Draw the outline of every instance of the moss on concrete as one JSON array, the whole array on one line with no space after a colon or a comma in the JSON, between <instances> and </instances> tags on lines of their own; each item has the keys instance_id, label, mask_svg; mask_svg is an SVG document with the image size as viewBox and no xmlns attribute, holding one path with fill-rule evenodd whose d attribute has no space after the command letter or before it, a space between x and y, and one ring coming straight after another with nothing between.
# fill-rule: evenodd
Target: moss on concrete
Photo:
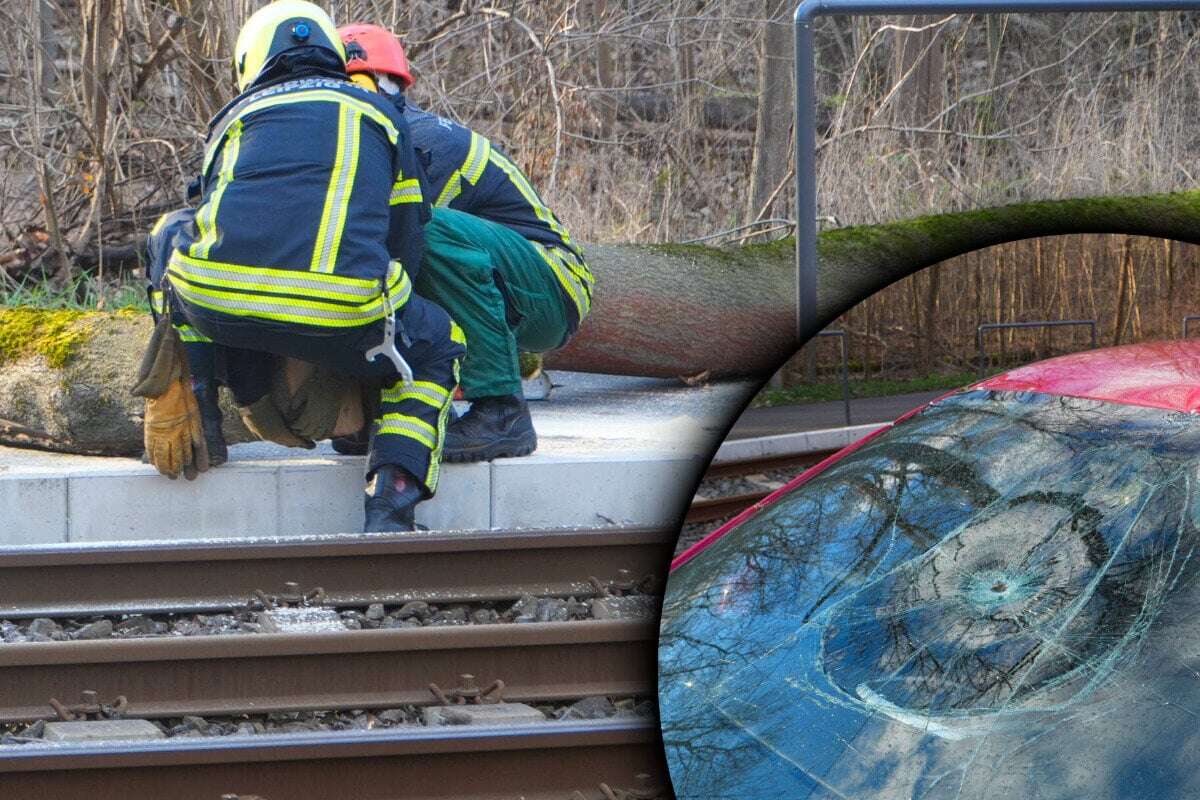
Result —
<instances>
[{"instance_id":1,"label":"moss on concrete","mask_svg":"<svg viewBox=\"0 0 1200 800\"><path fill-rule=\"evenodd\" d=\"M0 311L0 363L16 361L31 356L42 356L52 368L61 369L68 364L78 351L92 336L93 323L104 314L74 310L48 310L28 308L18 308Z\"/></svg>"}]
</instances>

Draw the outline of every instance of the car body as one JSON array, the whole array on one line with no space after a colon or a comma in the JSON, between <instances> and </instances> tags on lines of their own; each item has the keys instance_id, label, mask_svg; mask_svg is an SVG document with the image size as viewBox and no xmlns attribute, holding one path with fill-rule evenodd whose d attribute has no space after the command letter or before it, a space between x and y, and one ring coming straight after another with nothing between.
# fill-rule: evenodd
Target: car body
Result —
<instances>
[{"instance_id":1,"label":"car body","mask_svg":"<svg viewBox=\"0 0 1200 800\"><path fill-rule=\"evenodd\" d=\"M1200 631L1200 475L1200 342L1181 341L1095 350L1040 362L978 382L915 410L811 468L677 558L667 587L660 640L660 702L664 739L676 794L683 798L1179 798L1199 796Z\"/></svg>"}]
</instances>

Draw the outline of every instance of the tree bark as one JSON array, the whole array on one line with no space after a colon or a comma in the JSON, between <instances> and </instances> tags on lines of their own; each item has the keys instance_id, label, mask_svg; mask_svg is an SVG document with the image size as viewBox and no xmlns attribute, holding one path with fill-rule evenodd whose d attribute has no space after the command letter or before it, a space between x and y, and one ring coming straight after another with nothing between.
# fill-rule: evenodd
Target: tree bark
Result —
<instances>
[{"instance_id":1,"label":"tree bark","mask_svg":"<svg viewBox=\"0 0 1200 800\"><path fill-rule=\"evenodd\" d=\"M585 248L598 283L593 311L569 346L547 356L546 367L591 372L666 377L692 376L707 372L714 378L740 376L765 379L796 350L793 298L795 274L793 242L785 241L727 249L688 245L594 245ZM884 225L843 228L821 233L818 320L822 328L873 293L919 270L961 254L1012 241L1054 235L1089 233L1116 233L1200 243L1200 191L1126 198L1095 198L1039 202L907 220ZM20 354L0 368L0 442L32 444L77 452L129 453L141 450L141 402L128 394L150 326L149 318L96 312L73 323L87 328L64 367L52 368L42 354ZM0 324L0 354L10 350ZM240 435L230 418L233 439Z\"/></svg>"},{"instance_id":2,"label":"tree bark","mask_svg":"<svg viewBox=\"0 0 1200 800\"><path fill-rule=\"evenodd\" d=\"M791 3L777 0L764 0L768 20L764 25L759 62L759 93L751 174L750 194L746 221L751 222L775 216L767 203L788 174L792 121L792 73L794 61L791 29L788 20ZM778 199L770 205L782 204Z\"/></svg>"},{"instance_id":3,"label":"tree bark","mask_svg":"<svg viewBox=\"0 0 1200 800\"><path fill-rule=\"evenodd\" d=\"M897 125L918 127L924 125L942 106L942 94L944 63L945 59L941 45L936 40L940 32L936 29L915 31L897 31L894 55L894 80L898 89L892 102L893 118ZM934 17L913 17L907 21L911 27L918 28L933 23Z\"/></svg>"}]
</instances>

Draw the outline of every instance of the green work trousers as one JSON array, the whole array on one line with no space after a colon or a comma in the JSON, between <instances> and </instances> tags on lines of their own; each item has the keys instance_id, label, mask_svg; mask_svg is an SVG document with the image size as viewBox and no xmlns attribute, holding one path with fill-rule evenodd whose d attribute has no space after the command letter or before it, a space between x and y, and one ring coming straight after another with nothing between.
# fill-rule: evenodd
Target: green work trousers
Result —
<instances>
[{"instance_id":1,"label":"green work trousers","mask_svg":"<svg viewBox=\"0 0 1200 800\"><path fill-rule=\"evenodd\" d=\"M479 217L446 208L434 208L432 219L425 229L427 249L414 288L418 294L441 305L466 333L466 356L462 363L460 382L465 399L516 394L521 391L519 351L540 353L563 346L570 335L570 321L565 294L550 266L531 243L515 231Z\"/></svg>"}]
</instances>

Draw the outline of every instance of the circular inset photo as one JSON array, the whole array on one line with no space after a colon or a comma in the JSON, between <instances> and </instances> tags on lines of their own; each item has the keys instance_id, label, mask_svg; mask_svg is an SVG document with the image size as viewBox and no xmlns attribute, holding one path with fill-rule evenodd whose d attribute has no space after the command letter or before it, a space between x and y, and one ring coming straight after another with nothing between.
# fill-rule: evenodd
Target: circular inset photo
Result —
<instances>
[{"instance_id":1,"label":"circular inset photo","mask_svg":"<svg viewBox=\"0 0 1200 800\"><path fill-rule=\"evenodd\" d=\"M675 793L682 798L1189 798L1200 792L1194 755L1200 706L1200 525L1200 341L1188 339L1162 295L1141 300L1141 333L1131 332L1115 296L1105 293L1095 316L996 323L985 317L911 349L929 348L935 359L907 358L900 344L880 362L870 327L890 324L876 315L910 293L919 273L843 317L835 336L813 340L765 387L728 435L694 499L664 598L660 645L660 715ZM1104 248L1104 237L1071 237L1010 247ZM1101 288L1113 277L1098 270L1092 277ZM997 259L996 248L971 258ZM1147 253L1165 243L1144 241Z\"/></svg>"}]
</instances>

